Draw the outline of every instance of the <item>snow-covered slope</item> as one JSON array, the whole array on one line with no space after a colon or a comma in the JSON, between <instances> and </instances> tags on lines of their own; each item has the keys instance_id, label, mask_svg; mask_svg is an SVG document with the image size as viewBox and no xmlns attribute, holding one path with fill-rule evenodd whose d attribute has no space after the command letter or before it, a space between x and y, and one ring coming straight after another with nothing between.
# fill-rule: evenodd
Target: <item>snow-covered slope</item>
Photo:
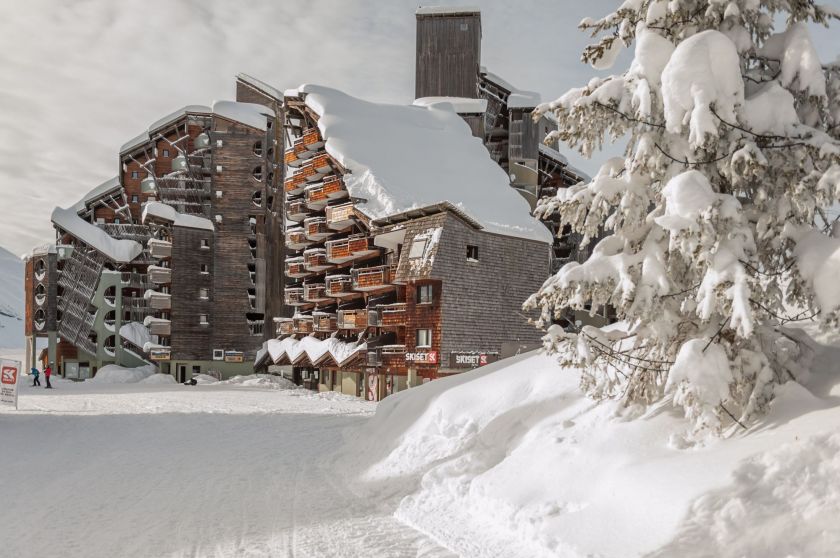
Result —
<instances>
[{"instance_id":1,"label":"snow-covered slope","mask_svg":"<svg viewBox=\"0 0 840 558\"><path fill-rule=\"evenodd\" d=\"M465 374L433 382L385 399L365 427L349 434L340 470L365 472L349 485L372 498L395 493L406 494L395 513L400 520L428 534L462 556L588 556L625 557L646 555L677 556L824 556L840 546L840 484L840 401L840 346L819 346L813 373L805 386L791 382L781 387L770 412L760 423L722 439L691 440L686 434L690 425L669 403L645 410L608 402L599 405L580 395L577 371L560 369L551 358L534 352Z\"/></svg>"},{"instance_id":2,"label":"snow-covered slope","mask_svg":"<svg viewBox=\"0 0 840 558\"><path fill-rule=\"evenodd\" d=\"M0 348L20 348L24 346L23 326L24 308L24 265L22 260L0 246Z\"/></svg>"}]
</instances>

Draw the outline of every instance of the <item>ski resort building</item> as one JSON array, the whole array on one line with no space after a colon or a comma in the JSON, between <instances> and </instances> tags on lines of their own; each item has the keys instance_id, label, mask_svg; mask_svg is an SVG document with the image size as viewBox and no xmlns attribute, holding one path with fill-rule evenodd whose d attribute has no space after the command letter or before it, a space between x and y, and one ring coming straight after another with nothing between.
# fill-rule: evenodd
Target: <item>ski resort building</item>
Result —
<instances>
[{"instance_id":1,"label":"ski resort building","mask_svg":"<svg viewBox=\"0 0 840 558\"><path fill-rule=\"evenodd\" d=\"M35 337L47 337L49 360L58 371L71 378L91 377L102 366L113 363L130 367L152 362L181 379L200 372L222 375L249 372L263 337L264 275L264 203L273 178L271 128L275 122L274 112L260 105L221 101L209 106L188 106L155 122L144 133L122 146L119 156L119 175L99 186L70 208L56 208L51 217L58 236L54 247L35 251L27 261L28 312L27 333L31 340L28 358L34 360Z\"/></svg>"}]
</instances>

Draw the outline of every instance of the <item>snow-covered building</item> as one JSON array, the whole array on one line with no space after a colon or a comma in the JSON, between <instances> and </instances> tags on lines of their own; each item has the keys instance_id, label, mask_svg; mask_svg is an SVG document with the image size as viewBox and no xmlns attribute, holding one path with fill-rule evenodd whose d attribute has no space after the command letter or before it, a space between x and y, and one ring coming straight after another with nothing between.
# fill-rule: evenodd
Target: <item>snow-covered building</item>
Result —
<instances>
[{"instance_id":1,"label":"snow-covered building","mask_svg":"<svg viewBox=\"0 0 840 558\"><path fill-rule=\"evenodd\" d=\"M459 115L434 103L401 106L366 102L325 86L307 85L284 93L285 126L292 143L285 151L285 304L295 312L276 319L278 339L269 340L258 364L292 365L297 378L311 385L377 399L411 385L480 365L539 342L540 334L520 311L521 302L549 276L552 235L545 225L531 215L529 203L511 187L508 177Z\"/></svg>"},{"instance_id":2,"label":"snow-covered building","mask_svg":"<svg viewBox=\"0 0 840 558\"><path fill-rule=\"evenodd\" d=\"M58 241L49 251L35 250L27 262L28 311L27 336L48 338L48 359L58 371L72 378L87 378L108 363L137 367L152 361L181 380L200 372L216 372L220 375L249 372L263 337L263 304L264 201L273 188L272 133L276 113L262 105L219 101L210 106L190 105L156 121L144 132L119 148L119 175L95 188L72 207L55 209L51 215Z\"/></svg>"}]
</instances>

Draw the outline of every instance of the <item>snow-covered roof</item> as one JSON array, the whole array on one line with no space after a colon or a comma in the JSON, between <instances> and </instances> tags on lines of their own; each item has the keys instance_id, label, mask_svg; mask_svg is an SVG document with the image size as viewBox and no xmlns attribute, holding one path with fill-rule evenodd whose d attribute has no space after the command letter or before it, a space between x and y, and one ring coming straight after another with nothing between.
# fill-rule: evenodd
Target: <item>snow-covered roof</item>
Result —
<instances>
[{"instance_id":1,"label":"snow-covered roof","mask_svg":"<svg viewBox=\"0 0 840 558\"><path fill-rule=\"evenodd\" d=\"M476 6L419 6L414 14L419 15L441 15L466 14L480 13L480 8Z\"/></svg>"},{"instance_id":2,"label":"snow-covered roof","mask_svg":"<svg viewBox=\"0 0 840 558\"><path fill-rule=\"evenodd\" d=\"M149 133L153 132L182 117L188 114L198 114L209 115L212 111L211 107L204 105L187 105L176 111L167 115L151 124L148 129Z\"/></svg>"},{"instance_id":3,"label":"snow-covered roof","mask_svg":"<svg viewBox=\"0 0 840 558\"><path fill-rule=\"evenodd\" d=\"M268 94L281 101L283 98L283 94L277 89L260 80L259 79L244 73L238 73L237 79L259 90Z\"/></svg>"},{"instance_id":4,"label":"snow-covered roof","mask_svg":"<svg viewBox=\"0 0 840 558\"><path fill-rule=\"evenodd\" d=\"M114 177L104 182L91 190L78 202L77 206L82 207L108 193L122 188L118 177Z\"/></svg>"},{"instance_id":5,"label":"snow-covered roof","mask_svg":"<svg viewBox=\"0 0 840 558\"><path fill-rule=\"evenodd\" d=\"M74 208L65 208L55 207L50 218L55 225L105 255L113 261L120 263L130 262L142 252L142 246L135 241L124 239L115 239L109 235L102 229L80 218Z\"/></svg>"},{"instance_id":6,"label":"snow-covered roof","mask_svg":"<svg viewBox=\"0 0 840 558\"><path fill-rule=\"evenodd\" d=\"M356 200L355 207L372 220L447 201L474 219L488 232L551 243L551 234L545 226L532 216L527 201L510 187L509 177L492 159L480 139L473 137L468 125L454 112L430 107L382 104L360 100L335 89L316 85L302 85L299 90L305 94L305 104L319 115L318 127L326 141L326 151L349 171L344 180L350 195Z\"/></svg>"},{"instance_id":7,"label":"snow-covered roof","mask_svg":"<svg viewBox=\"0 0 840 558\"><path fill-rule=\"evenodd\" d=\"M532 91L521 90L516 87L496 74L488 71L482 66L480 72L487 79L503 89L507 90L509 93L507 104L509 108L533 108L540 104L541 100L540 94Z\"/></svg>"},{"instance_id":8,"label":"snow-covered roof","mask_svg":"<svg viewBox=\"0 0 840 558\"><path fill-rule=\"evenodd\" d=\"M37 246L32 249L28 254L24 255L23 259L30 257L57 253L57 249L55 243L46 243Z\"/></svg>"},{"instance_id":9,"label":"snow-covered roof","mask_svg":"<svg viewBox=\"0 0 840 558\"><path fill-rule=\"evenodd\" d=\"M145 143L151 138L149 138L148 129L122 145L120 148L119 152L121 155L127 152L132 151Z\"/></svg>"},{"instance_id":10,"label":"snow-covered roof","mask_svg":"<svg viewBox=\"0 0 840 558\"><path fill-rule=\"evenodd\" d=\"M368 349L365 342L343 342L334 336L323 340L313 336L307 336L299 340L292 337L288 337L281 340L273 339L268 340L266 348L272 361L276 363L285 356L292 362L297 361L304 354L313 363L322 358L327 354L337 363L341 365L359 352Z\"/></svg>"},{"instance_id":11,"label":"snow-covered roof","mask_svg":"<svg viewBox=\"0 0 840 558\"><path fill-rule=\"evenodd\" d=\"M591 177L585 172L570 164L567 158L562 153L551 147L539 142L538 147L540 153L552 158L563 164L568 171L587 181L591 181Z\"/></svg>"},{"instance_id":12,"label":"snow-covered roof","mask_svg":"<svg viewBox=\"0 0 840 558\"><path fill-rule=\"evenodd\" d=\"M487 106L487 99L477 99L461 97L432 96L430 97L424 97L416 99L413 103L416 106L440 108L446 110L454 110L454 112L462 114L472 114L485 113Z\"/></svg>"},{"instance_id":13,"label":"snow-covered roof","mask_svg":"<svg viewBox=\"0 0 840 558\"><path fill-rule=\"evenodd\" d=\"M145 223L148 217L155 217L170 222L176 226L208 230L213 231L214 227L210 220L199 216L179 213L175 208L162 202L150 201L143 204L142 221Z\"/></svg>"},{"instance_id":14,"label":"snow-covered roof","mask_svg":"<svg viewBox=\"0 0 840 558\"><path fill-rule=\"evenodd\" d=\"M213 114L231 120L242 123L256 129L266 131L266 117L274 118L275 114L273 110L269 108L259 104L228 101L214 101L212 108Z\"/></svg>"}]
</instances>

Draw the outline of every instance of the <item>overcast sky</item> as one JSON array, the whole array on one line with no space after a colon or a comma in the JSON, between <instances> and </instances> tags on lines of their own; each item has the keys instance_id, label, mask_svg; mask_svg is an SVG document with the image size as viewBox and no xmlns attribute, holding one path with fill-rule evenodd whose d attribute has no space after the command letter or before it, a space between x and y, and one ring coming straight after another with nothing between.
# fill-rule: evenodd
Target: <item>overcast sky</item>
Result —
<instances>
[{"instance_id":1,"label":"overcast sky","mask_svg":"<svg viewBox=\"0 0 840 558\"><path fill-rule=\"evenodd\" d=\"M372 100L409 103L414 97L414 12L419 0L310 0L306 2L271 0L240 2L223 0L27 0L0 2L0 243L19 255L39 243L54 240L49 216L54 205L68 206L93 187L117 173L118 146L144 130L154 120L186 104L204 104L234 96L234 75L244 71L282 89L306 82L330 85ZM596 73L578 61L588 37L575 28L584 16L602 16L619 3L615 0L468 1L482 9L482 63L520 88L536 90L549 100L589 80ZM819 29L813 31L824 61L836 58L840 49L840 40ZM592 174L597 165L572 156L573 163ZM452 1L438 0L432 4L460 5ZM840 0L822 1L840 7Z\"/></svg>"}]
</instances>

